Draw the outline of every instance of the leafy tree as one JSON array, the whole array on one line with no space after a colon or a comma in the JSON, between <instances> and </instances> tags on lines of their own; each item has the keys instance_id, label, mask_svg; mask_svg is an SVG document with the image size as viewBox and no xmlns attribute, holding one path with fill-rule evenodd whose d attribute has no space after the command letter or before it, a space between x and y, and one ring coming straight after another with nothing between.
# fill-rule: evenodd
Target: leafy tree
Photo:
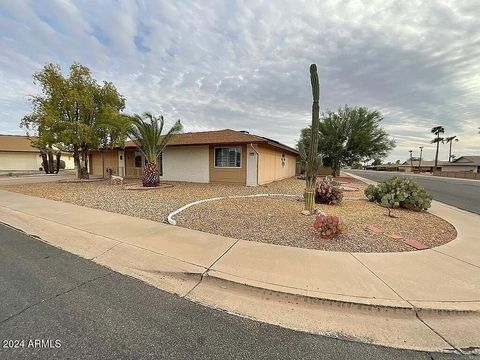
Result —
<instances>
[{"instance_id":1,"label":"leafy tree","mask_svg":"<svg viewBox=\"0 0 480 360\"><path fill-rule=\"evenodd\" d=\"M318 151L322 156L324 165L332 167L333 171L333 175L338 175L341 165L346 165L351 166L356 163L363 162L373 159L383 159L395 145L394 140L390 139L388 135L379 124L383 119L381 113L375 110L370 110L365 107L350 107L346 106L339 109L335 112L329 111L323 114L319 127L319 136ZM309 133L311 128L304 128L301 132L297 147L303 146L308 147L310 140Z\"/></svg>"},{"instance_id":2,"label":"leafy tree","mask_svg":"<svg viewBox=\"0 0 480 360\"><path fill-rule=\"evenodd\" d=\"M29 97L34 111L22 119L21 126L38 133L38 147L50 148L54 146L61 150L72 151L77 172L78 178L88 178L88 158L89 150L101 147L120 146L124 144L126 132L129 126L129 119L119 113L125 108L125 100L118 92L113 84L109 82L98 84L87 67L74 62L70 67L68 76L63 75L59 66L52 64L45 65L43 69L33 75L34 83L40 85L42 94Z\"/></svg>"},{"instance_id":3,"label":"leafy tree","mask_svg":"<svg viewBox=\"0 0 480 360\"><path fill-rule=\"evenodd\" d=\"M377 166L382 164L382 160L378 158L377 158L372 162L372 166Z\"/></svg>"},{"instance_id":4,"label":"leafy tree","mask_svg":"<svg viewBox=\"0 0 480 360\"><path fill-rule=\"evenodd\" d=\"M130 117L131 121L131 126L128 131L128 135L136 144L146 159L146 163L143 170L142 181L144 187L151 187L158 186L160 182L158 164L158 159L165 147L172 138L182 130L182 124L178 119L168 132L164 135L162 135L164 124L164 120L163 116L156 117L148 112L146 112L141 115L136 114Z\"/></svg>"},{"instance_id":5,"label":"leafy tree","mask_svg":"<svg viewBox=\"0 0 480 360\"><path fill-rule=\"evenodd\" d=\"M435 171L437 168L438 160L439 146L440 142L441 142L444 140L441 136L440 138L440 134L443 134L445 131L443 126L436 126L431 129L431 133L433 133L436 137L430 142L432 143L436 143L435 165Z\"/></svg>"}]
</instances>

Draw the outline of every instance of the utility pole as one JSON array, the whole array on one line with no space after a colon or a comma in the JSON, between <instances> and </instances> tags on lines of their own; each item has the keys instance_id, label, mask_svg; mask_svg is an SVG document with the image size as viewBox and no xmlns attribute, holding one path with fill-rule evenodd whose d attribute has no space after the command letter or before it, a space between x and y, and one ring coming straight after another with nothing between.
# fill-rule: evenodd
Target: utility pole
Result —
<instances>
[{"instance_id":1,"label":"utility pole","mask_svg":"<svg viewBox=\"0 0 480 360\"><path fill-rule=\"evenodd\" d=\"M413 150L409 150L410 156L410 162L411 168L411 172L413 172L413 161L412 156Z\"/></svg>"},{"instance_id":2,"label":"utility pole","mask_svg":"<svg viewBox=\"0 0 480 360\"><path fill-rule=\"evenodd\" d=\"M424 146L420 146L419 148L420 150L419 165L419 173L421 172L421 168L422 154Z\"/></svg>"}]
</instances>

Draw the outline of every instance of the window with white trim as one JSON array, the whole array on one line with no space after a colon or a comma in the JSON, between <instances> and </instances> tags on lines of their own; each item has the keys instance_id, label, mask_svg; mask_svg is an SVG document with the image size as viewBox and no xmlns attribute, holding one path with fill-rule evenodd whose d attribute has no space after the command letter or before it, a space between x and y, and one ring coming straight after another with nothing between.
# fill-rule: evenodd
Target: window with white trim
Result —
<instances>
[{"instance_id":1,"label":"window with white trim","mask_svg":"<svg viewBox=\"0 0 480 360\"><path fill-rule=\"evenodd\" d=\"M241 161L242 151L241 147L215 147L215 153L214 166L222 168L241 168Z\"/></svg>"}]
</instances>

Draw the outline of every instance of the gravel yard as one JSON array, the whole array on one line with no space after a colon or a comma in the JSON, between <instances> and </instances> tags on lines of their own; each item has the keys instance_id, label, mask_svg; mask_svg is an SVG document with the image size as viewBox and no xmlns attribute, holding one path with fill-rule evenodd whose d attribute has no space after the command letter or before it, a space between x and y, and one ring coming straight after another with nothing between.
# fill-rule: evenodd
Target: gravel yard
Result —
<instances>
[{"instance_id":1,"label":"gravel yard","mask_svg":"<svg viewBox=\"0 0 480 360\"><path fill-rule=\"evenodd\" d=\"M305 216L300 214L304 204L296 198L278 197L245 198L215 201L194 206L177 215L177 225L231 237L282 245L334 251L375 252L410 251L414 249L401 241L384 234L398 235L408 239L417 240L430 247L437 246L452 240L456 237L455 229L447 222L431 214L398 209L393 211L397 219L385 216L386 210L378 205L368 202L363 196L364 183L350 178L339 178L360 190L344 192L344 201L338 205L316 205L319 209L328 214L341 216L348 227L348 232L334 238L323 239L318 236L313 228L314 216ZM304 187L304 181L292 178L263 186L247 187L234 185L200 184L177 182L168 182L174 187L145 191L124 190L121 186L111 185L107 182L29 184L5 186L5 189L31 195L163 222L169 213L184 205L197 200L221 196L266 193L282 193L299 195L300 200ZM364 228L368 225L381 229L381 233L375 233Z\"/></svg>"}]
</instances>

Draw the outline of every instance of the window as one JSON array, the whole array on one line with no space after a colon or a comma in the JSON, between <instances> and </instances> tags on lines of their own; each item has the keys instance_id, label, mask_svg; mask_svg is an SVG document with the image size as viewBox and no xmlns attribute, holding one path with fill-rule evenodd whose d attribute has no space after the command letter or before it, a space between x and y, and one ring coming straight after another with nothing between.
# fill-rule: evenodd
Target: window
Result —
<instances>
[{"instance_id":1,"label":"window","mask_svg":"<svg viewBox=\"0 0 480 360\"><path fill-rule=\"evenodd\" d=\"M142 168L142 156L140 152L135 152L135 156L134 163L135 168Z\"/></svg>"},{"instance_id":2,"label":"window","mask_svg":"<svg viewBox=\"0 0 480 360\"><path fill-rule=\"evenodd\" d=\"M215 147L215 167L237 168L241 168L241 147Z\"/></svg>"}]
</instances>

